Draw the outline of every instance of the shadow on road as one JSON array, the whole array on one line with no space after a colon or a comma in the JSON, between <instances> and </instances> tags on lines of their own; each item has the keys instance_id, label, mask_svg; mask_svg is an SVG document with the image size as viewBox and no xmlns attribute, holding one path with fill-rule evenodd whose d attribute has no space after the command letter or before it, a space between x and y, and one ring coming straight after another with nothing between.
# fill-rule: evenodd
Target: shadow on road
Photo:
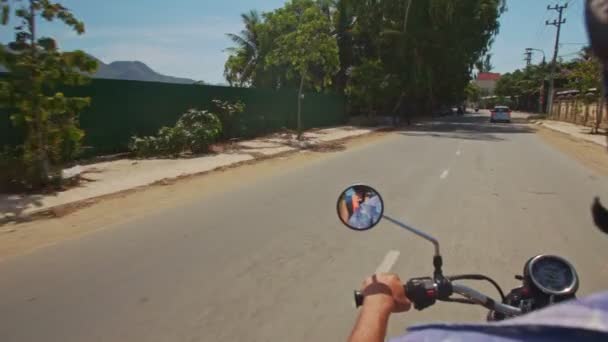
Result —
<instances>
[{"instance_id":1,"label":"shadow on road","mask_svg":"<svg viewBox=\"0 0 608 342\"><path fill-rule=\"evenodd\" d=\"M409 128L399 131L398 133L405 136L421 137L425 136L439 138L491 141L505 141L504 134L521 134L534 133L534 129L527 125L515 122L509 123L489 123L489 116L481 115L470 115L472 114L461 117L446 117L426 122L420 122Z\"/></svg>"}]
</instances>

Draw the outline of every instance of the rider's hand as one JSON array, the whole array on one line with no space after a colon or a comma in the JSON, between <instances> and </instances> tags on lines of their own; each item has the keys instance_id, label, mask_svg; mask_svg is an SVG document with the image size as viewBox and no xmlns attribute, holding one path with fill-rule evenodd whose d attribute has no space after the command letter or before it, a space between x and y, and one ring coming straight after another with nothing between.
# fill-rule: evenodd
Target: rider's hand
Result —
<instances>
[{"instance_id":1,"label":"rider's hand","mask_svg":"<svg viewBox=\"0 0 608 342\"><path fill-rule=\"evenodd\" d=\"M394 313L405 312L409 310L411 306L411 303L405 294L403 283L397 275L383 273L381 274L376 274L368 278L363 282L362 289L362 293L364 296L364 307L368 307L384 311L388 313Z\"/></svg>"}]
</instances>

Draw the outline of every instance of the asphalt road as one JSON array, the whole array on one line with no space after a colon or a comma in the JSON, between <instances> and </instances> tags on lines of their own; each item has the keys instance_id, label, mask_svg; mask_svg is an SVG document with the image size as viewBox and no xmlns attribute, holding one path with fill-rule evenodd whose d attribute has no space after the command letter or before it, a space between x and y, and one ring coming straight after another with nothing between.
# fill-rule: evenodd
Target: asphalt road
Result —
<instances>
[{"instance_id":1,"label":"asphalt road","mask_svg":"<svg viewBox=\"0 0 608 342\"><path fill-rule=\"evenodd\" d=\"M357 314L352 305L352 289L396 251L400 253L391 269L404 277L431 275L432 245L384 221L373 231L358 233L343 228L336 217L335 206L337 195L348 184L358 182L373 184L382 194L386 203L386 214L400 218L436 236L441 243L446 273L481 272L495 278L507 289L518 285L513 276L520 273L526 259L540 253L554 253L568 258L578 269L582 296L608 287L608 238L594 229L588 210L594 194L608 198L608 184L604 176L598 175L539 139L527 126L516 124L490 124L485 116L469 116L428 123L346 151L324 155L298 167L283 167L271 176L260 175L255 182L239 185L229 192L207 196L202 188L200 198L186 206L177 207L61 243L0 263L0 336L2 341L331 341L345 340ZM392 336L401 333L407 325L433 321L480 321L485 315L484 308L455 304L439 304L423 312L412 312L392 318L389 331Z\"/></svg>"}]
</instances>

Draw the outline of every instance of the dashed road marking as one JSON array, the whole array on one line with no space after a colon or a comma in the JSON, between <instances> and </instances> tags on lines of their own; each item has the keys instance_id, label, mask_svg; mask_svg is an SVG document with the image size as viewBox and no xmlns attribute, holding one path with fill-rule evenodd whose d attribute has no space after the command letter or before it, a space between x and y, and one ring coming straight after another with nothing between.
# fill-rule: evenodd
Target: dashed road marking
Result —
<instances>
[{"instance_id":1,"label":"dashed road marking","mask_svg":"<svg viewBox=\"0 0 608 342\"><path fill-rule=\"evenodd\" d=\"M381 263L376 270L376 273L389 273L396 262L400 254L400 252L396 250L390 250L386 255Z\"/></svg>"}]
</instances>

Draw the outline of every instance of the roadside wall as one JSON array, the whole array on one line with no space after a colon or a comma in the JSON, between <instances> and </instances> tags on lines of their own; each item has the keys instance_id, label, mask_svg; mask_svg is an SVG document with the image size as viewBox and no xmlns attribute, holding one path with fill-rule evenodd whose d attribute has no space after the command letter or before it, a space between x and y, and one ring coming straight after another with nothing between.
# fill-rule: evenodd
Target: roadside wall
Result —
<instances>
[{"instance_id":1,"label":"roadside wall","mask_svg":"<svg viewBox=\"0 0 608 342\"><path fill-rule=\"evenodd\" d=\"M201 85L190 85L119 80L94 79L88 86L64 90L68 96L90 96L93 104L80 115L80 124L86 134L84 141L87 155L99 155L126 151L131 135L153 135L163 126L173 125L181 114L190 108L211 109L213 99L233 101L241 100L246 106L245 112L234 117L230 125L229 138L252 137L274 132L283 128L296 129L297 90L270 90ZM345 97L331 94L305 94L302 110L302 123L304 128L321 127L346 123ZM0 146L7 144L18 144L22 139L22 131L12 126L8 111L0 111Z\"/></svg>"},{"instance_id":2,"label":"roadside wall","mask_svg":"<svg viewBox=\"0 0 608 342\"><path fill-rule=\"evenodd\" d=\"M557 96L553 104L551 118L555 120L563 121L590 127L596 127L605 129L608 128L608 120L606 106L600 98L585 99L585 100L575 96Z\"/></svg>"}]
</instances>

